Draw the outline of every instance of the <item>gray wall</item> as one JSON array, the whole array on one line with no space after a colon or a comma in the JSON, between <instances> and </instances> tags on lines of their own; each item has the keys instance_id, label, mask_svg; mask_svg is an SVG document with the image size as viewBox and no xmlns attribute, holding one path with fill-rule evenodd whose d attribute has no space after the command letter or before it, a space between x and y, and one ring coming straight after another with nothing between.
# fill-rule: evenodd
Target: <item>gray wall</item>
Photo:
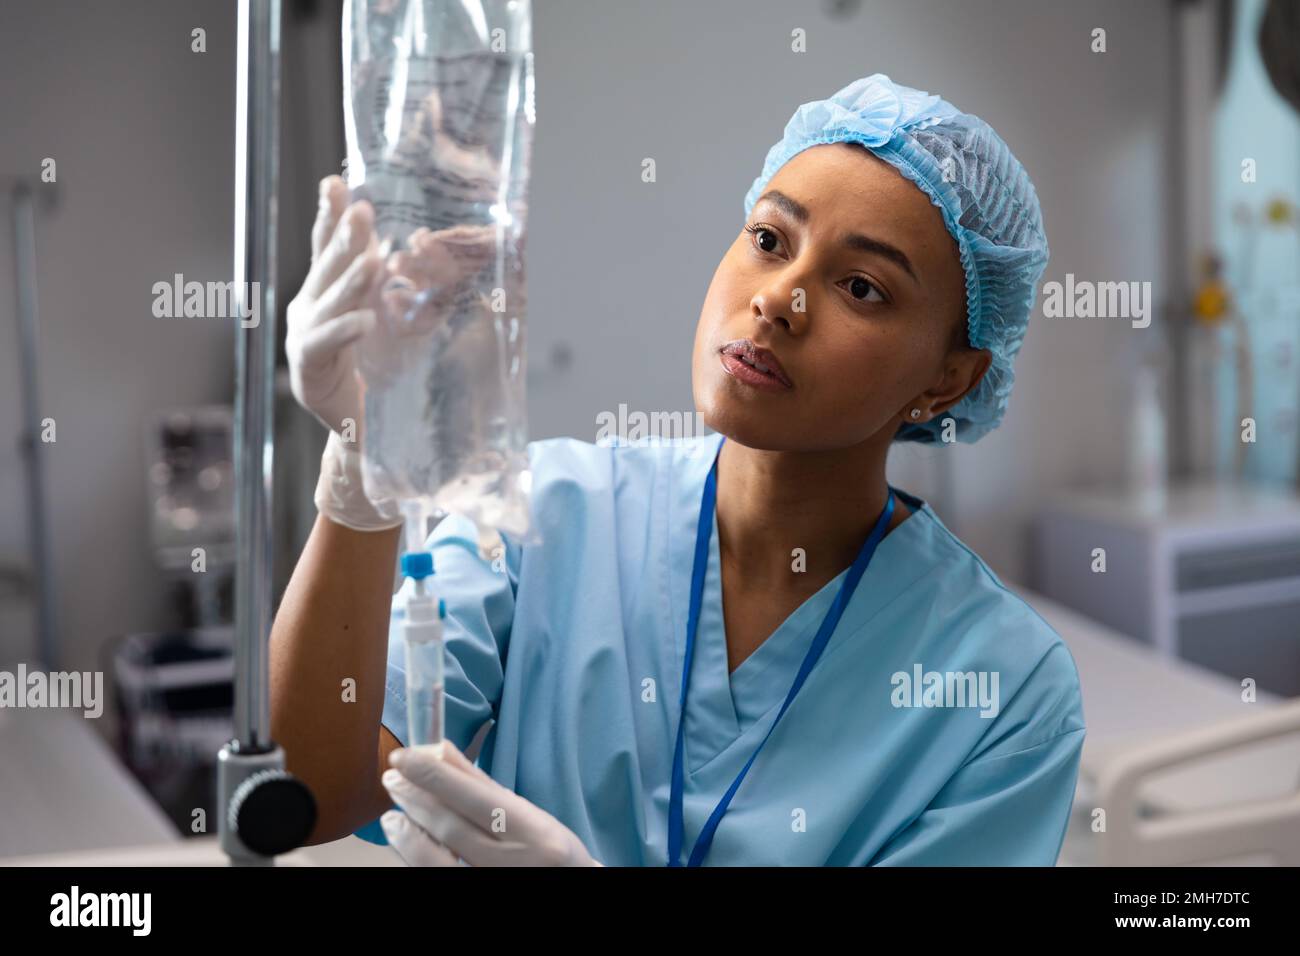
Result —
<instances>
[{"instance_id":1,"label":"gray wall","mask_svg":"<svg viewBox=\"0 0 1300 956\"><path fill-rule=\"evenodd\" d=\"M594 438L596 412L609 408L690 410L689 354L699 309L714 268L742 222L742 197L794 107L872 71L936 92L991 121L1037 181L1053 253L1046 278L1151 279L1161 298L1171 36L1169 3L922 0L867 3L842 21L825 15L822 3L773 0L539 1L535 34L538 120L529 246L532 434ZM142 420L157 407L230 400L233 379L231 331L202 320L157 320L150 315L150 285L175 273L228 278L231 259L234 4L224 0L45 1L4 5L0 26L0 174L34 173L45 155L58 159L61 208L39 228L43 408L59 422L49 473L59 623L70 667L90 668L106 636L165 624L160 585L147 544ZM890 480L923 496L1002 574L1024 576L1026 519L1054 485L1119 477L1127 410L1117 373L1145 341L1123 323L1039 323L1031 330L1019 359L1017 391L1003 428L975 446L944 450L899 449ZM284 216L309 219L315 178L336 168L337 55L318 42L319 82L302 86L302 111L285 120L289 138L310 144L287 162ZM12 449L19 422L8 223L0 239L0 441ZM15 454L0 456L0 560L21 558L24 545L21 471ZM31 648L20 611L0 608L0 654L24 654ZM207 56L189 53L189 29L208 28ZM1110 52L1089 53L1089 30L1108 28ZM796 26L807 29L809 52L791 54L789 33ZM658 183L640 183L640 162L647 155L657 160ZM550 365L551 350L563 344L573 351L567 370ZM284 268L285 276L301 276L302 238ZM951 454L950 486L934 464Z\"/></svg>"},{"instance_id":2,"label":"gray wall","mask_svg":"<svg viewBox=\"0 0 1300 956\"><path fill-rule=\"evenodd\" d=\"M160 406L226 401L231 391L233 344L229 327L205 320L163 320L152 317L152 284L179 273L203 279L229 276L232 252L233 6L217 3L45 3L7 4L0 18L0 122L0 174L37 176L45 156L57 161L59 207L38 223L41 409L57 421L57 442L46 446L56 609L66 668L97 669L97 648L108 635L160 624L160 587L148 543L143 421ZM0 298L0 429L7 450L16 439L20 414L12 293L12 244L7 197L0 260L5 292ZM17 456L6 453L0 468L0 554L11 558L25 546L21 469ZM209 30L209 53L190 53L189 31L200 24ZM7 654L30 653L34 648L6 628L1 646Z\"/></svg>"}]
</instances>

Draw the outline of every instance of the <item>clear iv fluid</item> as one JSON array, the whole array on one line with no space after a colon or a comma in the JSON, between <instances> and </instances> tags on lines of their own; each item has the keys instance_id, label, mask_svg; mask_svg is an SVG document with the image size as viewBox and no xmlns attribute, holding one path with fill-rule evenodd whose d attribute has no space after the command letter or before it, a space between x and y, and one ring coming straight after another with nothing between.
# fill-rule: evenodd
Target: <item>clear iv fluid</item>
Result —
<instances>
[{"instance_id":1,"label":"clear iv fluid","mask_svg":"<svg viewBox=\"0 0 1300 956\"><path fill-rule=\"evenodd\" d=\"M444 688L442 684L434 686L422 687L408 698L408 727L410 746L418 746L440 742L444 735Z\"/></svg>"},{"instance_id":2,"label":"clear iv fluid","mask_svg":"<svg viewBox=\"0 0 1300 956\"><path fill-rule=\"evenodd\" d=\"M379 328L360 342L357 359L365 385L363 448L365 488L372 499L422 500L431 516L455 510L481 525L524 535L528 529L528 470L525 396L526 292L523 254L534 112L530 3L521 0L348 0L344 15L346 171L353 198L369 200L375 211L376 231L395 269L378 302Z\"/></svg>"},{"instance_id":3,"label":"clear iv fluid","mask_svg":"<svg viewBox=\"0 0 1300 956\"><path fill-rule=\"evenodd\" d=\"M409 746L417 746L442 741L444 733L445 709L444 644L442 640L421 643L407 641L406 648L407 721Z\"/></svg>"}]
</instances>

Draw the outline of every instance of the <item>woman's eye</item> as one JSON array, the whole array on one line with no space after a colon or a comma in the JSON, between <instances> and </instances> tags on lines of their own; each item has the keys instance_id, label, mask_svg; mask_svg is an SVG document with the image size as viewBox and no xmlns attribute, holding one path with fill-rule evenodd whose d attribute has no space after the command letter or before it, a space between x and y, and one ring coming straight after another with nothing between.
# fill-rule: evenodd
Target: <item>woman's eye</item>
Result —
<instances>
[{"instance_id":1,"label":"woman's eye","mask_svg":"<svg viewBox=\"0 0 1300 956\"><path fill-rule=\"evenodd\" d=\"M779 247L779 239L773 231L761 225L753 225L746 228L753 238L752 240L763 252L772 253Z\"/></svg>"},{"instance_id":2,"label":"woman's eye","mask_svg":"<svg viewBox=\"0 0 1300 956\"><path fill-rule=\"evenodd\" d=\"M863 277L858 276L849 280L849 292L856 300L867 302L884 302L885 298L876 285Z\"/></svg>"}]
</instances>

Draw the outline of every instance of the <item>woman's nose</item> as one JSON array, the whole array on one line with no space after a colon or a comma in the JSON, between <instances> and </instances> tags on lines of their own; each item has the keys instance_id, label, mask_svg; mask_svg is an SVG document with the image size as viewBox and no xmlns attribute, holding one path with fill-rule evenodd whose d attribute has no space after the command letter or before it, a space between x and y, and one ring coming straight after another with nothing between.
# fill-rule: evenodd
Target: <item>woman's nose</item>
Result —
<instances>
[{"instance_id":1,"label":"woman's nose","mask_svg":"<svg viewBox=\"0 0 1300 956\"><path fill-rule=\"evenodd\" d=\"M808 281L796 270L791 268L771 277L753 296L752 305L755 314L783 327L786 331L796 334L801 331L806 322L808 303Z\"/></svg>"}]
</instances>

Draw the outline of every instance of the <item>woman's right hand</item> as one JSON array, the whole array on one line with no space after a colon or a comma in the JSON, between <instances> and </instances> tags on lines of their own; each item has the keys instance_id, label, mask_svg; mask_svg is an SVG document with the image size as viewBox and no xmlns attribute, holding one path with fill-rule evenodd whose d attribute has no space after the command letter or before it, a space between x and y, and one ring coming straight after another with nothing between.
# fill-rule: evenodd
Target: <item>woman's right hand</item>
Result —
<instances>
[{"instance_id":1,"label":"woman's right hand","mask_svg":"<svg viewBox=\"0 0 1300 956\"><path fill-rule=\"evenodd\" d=\"M373 208L363 201L348 205L348 188L339 176L329 176L320 183L320 205L312 233L312 266L298 294L288 306L286 344L292 391L297 401L330 429L314 498L319 512L337 524L359 531L383 531L401 524L399 508L394 501L371 502L364 491L361 450L363 411L363 389L354 354L354 344L377 324L376 310L384 270L374 233Z\"/></svg>"},{"instance_id":2,"label":"woman's right hand","mask_svg":"<svg viewBox=\"0 0 1300 956\"><path fill-rule=\"evenodd\" d=\"M329 176L321 181L319 210L312 232L312 266L301 288L287 308L286 350L293 394L299 403L336 434L359 447L362 410L362 390L354 355L354 344L377 324L378 288L384 268L375 236L372 207L365 201L348 204L349 189L339 176Z\"/></svg>"}]
</instances>

